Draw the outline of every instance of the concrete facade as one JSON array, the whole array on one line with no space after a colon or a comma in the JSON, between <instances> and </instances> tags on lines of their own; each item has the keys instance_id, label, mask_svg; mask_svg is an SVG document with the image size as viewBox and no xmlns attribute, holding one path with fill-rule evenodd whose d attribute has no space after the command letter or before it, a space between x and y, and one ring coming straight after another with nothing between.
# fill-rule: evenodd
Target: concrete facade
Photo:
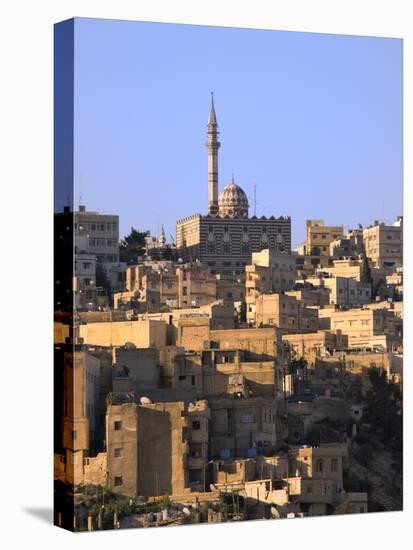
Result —
<instances>
[{"instance_id":1,"label":"concrete facade","mask_svg":"<svg viewBox=\"0 0 413 550\"><path fill-rule=\"evenodd\" d=\"M375 266L380 268L393 269L398 266L401 266L403 262L403 218L399 217L397 221L392 225L387 225L383 223L376 222L373 226L364 229L363 234L363 238L365 246L366 254L372 261Z\"/></svg>"},{"instance_id":2,"label":"concrete facade","mask_svg":"<svg viewBox=\"0 0 413 550\"><path fill-rule=\"evenodd\" d=\"M309 254L324 256L330 256L330 244L343 236L343 226L327 226L324 224L324 220L306 220L306 252Z\"/></svg>"}]
</instances>

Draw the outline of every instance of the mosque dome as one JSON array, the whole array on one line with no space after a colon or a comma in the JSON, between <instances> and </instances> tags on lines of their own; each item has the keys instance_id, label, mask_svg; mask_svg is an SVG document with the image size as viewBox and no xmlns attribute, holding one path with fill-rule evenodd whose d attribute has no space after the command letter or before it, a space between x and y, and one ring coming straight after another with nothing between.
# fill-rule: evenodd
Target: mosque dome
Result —
<instances>
[{"instance_id":1,"label":"mosque dome","mask_svg":"<svg viewBox=\"0 0 413 550\"><path fill-rule=\"evenodd\" d=\"M226 186L220 195L218 200L219 214L220 217L228 216L232 218L236 217L247 218L248 216L248 207L249 207L247 195L243 189L235 183L233 178L231 182Z\"/></svg>"}]
</instances>

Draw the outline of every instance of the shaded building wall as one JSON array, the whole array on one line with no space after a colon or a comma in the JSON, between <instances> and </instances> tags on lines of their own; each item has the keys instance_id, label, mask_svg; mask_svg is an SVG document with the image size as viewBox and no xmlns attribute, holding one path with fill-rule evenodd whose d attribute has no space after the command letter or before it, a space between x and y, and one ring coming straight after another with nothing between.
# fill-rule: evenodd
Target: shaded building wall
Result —
<instances>
[{"instance_id":1,"label":"shaded building wall","mask_svg":"<svg viewBox=\"0 0 413 550\"><path fill-rule=\"evenodd\" d=\"M149 408L139 407L137 412L138 440L138 466L137 489L139 495L150 496L170 495L173 494L172 467L173 455L172 443L173 435L172 423L169 413L161 410L154 410Z\"/></svg>"},{"instance_id":2,"label":"shaded building wall","mask_svg":"<svg viewBox=\"0 0 413 550\"><path fill-rule=\"evenodd\" d=\"M255 328L224 330L211 330L210 335L211 343L216 344L218 348L223 348L246 350L245 361L256 361L277 360L278 356L278 350L281 345L281 336L279 331L275 328Z\"/></svg>"},{"instance_id":3,"label":"shaded building wall","mask_svg":"<svg viewBox=\"0 0 413 550\"><path fill-rule=\"evenodd\" d=\"M107 422L107 451L110 489L115 492L129 496L155 496L181 494L188 485L188 479L186 454L188 449L183 430L189 423L183 415L184 406L181 401L171 403L157 403L140 406L131 403L108 407Z\"/></svg>"},{"instance_id":4,"label":"shaded building wall","mask_svg":"<svg viewBox=\"0 0 413 550\"><path fill-rule=\"evenodd\" d=\"M109 406L107 410L106 425L107 454L108 476L108 486L114 492L133 497L137 495L138 463L137 426L137 405L131 403L118 406Z\"/></svg>"}]
</instances>

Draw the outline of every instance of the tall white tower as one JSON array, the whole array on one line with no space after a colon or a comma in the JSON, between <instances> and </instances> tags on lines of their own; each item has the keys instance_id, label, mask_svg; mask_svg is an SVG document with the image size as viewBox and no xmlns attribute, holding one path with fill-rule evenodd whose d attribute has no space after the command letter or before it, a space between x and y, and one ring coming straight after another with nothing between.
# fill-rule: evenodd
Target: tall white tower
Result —
<instances>
[{"instance_id":1,"label":"tall white tower","mask_svg":"<svg viewBox=\"0 0 413 550\"><path fill-rule=\"evenodd\" d=\"M213 91L211 94L211 104L208 121L207 132L207 141L206 145L208 152L208 214L214 215L218 215L218 151L220 147L220 143L218 140L218 127L214 105Z\"/></svg>"}]
</instances>

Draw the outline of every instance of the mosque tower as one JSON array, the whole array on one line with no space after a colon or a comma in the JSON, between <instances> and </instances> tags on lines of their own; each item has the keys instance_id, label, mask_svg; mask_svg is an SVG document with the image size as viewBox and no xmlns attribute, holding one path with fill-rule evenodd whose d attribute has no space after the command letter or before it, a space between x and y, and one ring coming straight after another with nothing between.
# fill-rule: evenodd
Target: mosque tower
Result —
<instances>
[{"instance_id":1,"label":"mosque tower","mask_svg":"<svg viewBox=\"0 0 413 550\"><path fill-rule=\"evenodd\" d=\"M218 151L221 145L218 139L218 127L214 105L214 101L213 92L211 94L211 103L207 129L207 141L206 145L208 152L208 214L213 215L218 215Z\"/></svg>"}]
</instances>

